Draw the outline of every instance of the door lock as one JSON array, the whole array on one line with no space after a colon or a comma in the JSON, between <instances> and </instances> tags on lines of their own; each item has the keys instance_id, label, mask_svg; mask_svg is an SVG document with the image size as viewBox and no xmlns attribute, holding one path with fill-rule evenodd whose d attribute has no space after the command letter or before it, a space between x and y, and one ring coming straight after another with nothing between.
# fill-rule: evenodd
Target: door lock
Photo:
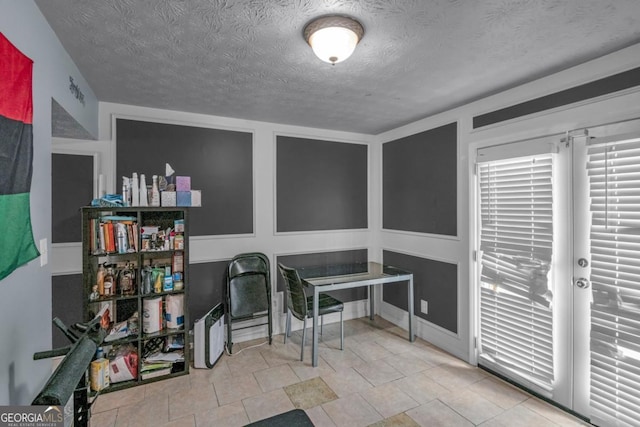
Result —
<instances>
[{"instance_id":1,"label":"door lock","mask_svg":"<svg viewBox=\"0 0 640 427\"><path fill-rule=\"evenodd\" d=\"M575 279L575 284L578 288L585 289L589 287L590 285L590 283L588 279L584 278L580 278L576 280Z\"/></svg>"}]
</instances>

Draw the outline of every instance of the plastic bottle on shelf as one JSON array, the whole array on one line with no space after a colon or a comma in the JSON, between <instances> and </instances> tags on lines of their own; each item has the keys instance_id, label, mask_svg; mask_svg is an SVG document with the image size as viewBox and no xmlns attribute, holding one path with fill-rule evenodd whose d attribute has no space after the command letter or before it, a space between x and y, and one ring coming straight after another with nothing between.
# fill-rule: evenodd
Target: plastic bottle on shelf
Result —
<instances>
[{"instance_id":1,"label":"plastic bottle on shelf","mask_svg":"<svg viewBox=\"0 0 640 427\"><path fill-rule=\"evenodd\" d=\"M138 176L136 172L133 172L131 180L131 206L139 206L139 183Z\"/></svg>"},{"instance_id":2,"label":"plastic bottle on shelf","mask_svg":"<svg viewBox=\"0 0 640 427\"><path fill-rule=\"evenodd\" d=\"M98 292L100 296L104 296L105 292L104 286L105 270L103 264L99 264L96 276L96 283L98 287Z\"/></svg>"},{"instance_id":3,"label":"plastic bottle on shelf","mask_svg":"<svg viewBox=\"0 0 640 427\"><path fill-rule=\"evenodd\" d=\"M148 206L147 188L145 174L141 174L140 176L139 191L139 206Z\"/></svg>"},{"instance_id":4,"label":"plastic bottle on shelf","mask_svg":"<svg viewBox=\"0 0 640 427\"><path fill-rule=\"evenodd\" d=\"M158 176L153 174L152 179L152 184L150 201L149 205L155 207L159 207L160 205L160 195L158 183Z\"/></svg>"},{"instance_id":5,"label":"plastic bottle on shelf","mask_svg":"<svg viewBox=\"0 0 640 427\"><path fill-rule=\"evenodd\" d=\"M131 183L129 178L127 177L122 177L123 184L122 185L122 190L123 206L130 206L131 204L131 189L130 187Z\"/></svg>"}]
</instances>

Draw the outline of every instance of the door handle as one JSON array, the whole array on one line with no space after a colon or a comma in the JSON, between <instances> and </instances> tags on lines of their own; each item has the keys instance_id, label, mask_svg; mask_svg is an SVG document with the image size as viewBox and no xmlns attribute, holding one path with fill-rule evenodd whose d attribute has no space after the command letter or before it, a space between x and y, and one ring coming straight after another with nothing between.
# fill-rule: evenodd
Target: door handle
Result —
<instances>
[{"instance_id":1,"label":"door handle","mask_svg":"<svg viewBox=\"0 0 640 427\"><path fill-rule=\"evenodd\" d=\"M589 287L590 285L590 283L588 279L584 278L579 278L575 280L575 284L578 288L585 289Z\"/></svg>"}]
</instances>

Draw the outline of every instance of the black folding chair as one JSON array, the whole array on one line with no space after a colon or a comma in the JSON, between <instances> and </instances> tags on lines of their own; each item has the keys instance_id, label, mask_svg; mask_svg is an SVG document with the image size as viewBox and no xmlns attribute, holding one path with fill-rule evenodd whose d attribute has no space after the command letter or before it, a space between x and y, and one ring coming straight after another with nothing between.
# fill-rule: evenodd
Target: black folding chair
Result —
<instances>
[{"instance_id":1,"label":"black folding chair","mask_svg":"<svg viewBox=\"0 0 640 427\"><path fill-rule=\"evenodd\" d=\"M269 344L272 344L272 319L271 296L270 265L268 257L261 253L243 253L235 256L229 263L227 273L227 282L225 304L225 310L227 325L227 349L231 354L233 344L232 335L233 331L264 325L268 325ZM262 323L252 323L248 326L233 328L234 323L257 319L267 317L267 321Z\"/></svg>"}]
</instances>

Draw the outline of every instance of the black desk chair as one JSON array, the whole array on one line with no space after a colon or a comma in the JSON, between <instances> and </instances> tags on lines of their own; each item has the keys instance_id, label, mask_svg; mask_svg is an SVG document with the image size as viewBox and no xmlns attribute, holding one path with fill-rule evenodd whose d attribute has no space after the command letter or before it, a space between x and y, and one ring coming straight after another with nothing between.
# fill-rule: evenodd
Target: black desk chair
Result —
<instances>
[{"instance_id":1,"label":"black desk chair","mask_svg":"<svg viewBox=\"0 0 640 427\"><path fill-rule=\"evenodd\" d=\"M268 257L261 253L246 253L237 255L229 262L227 272L227 282L225 303L227 327L227 350L232 354L232 331L264 325L268 325L269 344L272 344L272 319L271 296L270 266ZM266 322L233 329L233 323L256 319L267 316Z\"/></svg>"},{"instance_id":2,"label":"black desk chair","mask_svg":"<svg viewBox=\"0 0 640 427\"><path fill-rule=\"evenodd\" d=\"M303 330L300 361L303 361L305 338L306 340L306 318L313 318L313 296L306 296L304 289L304 285L298 273L295 269L287 267L280 263L278 263L279 270L286 283L287 289L286 295L287 303L287 310L286 327L284 343L290 334L291 326L291 314L299 320L303 320ZM340 312L340 349L343 350L344 338L343 312L344 304L340 301L329 295L324 293L319 293L319 306L318 315L322 320L322 316L326 314Z\"/></svg>"}]
</instances>

